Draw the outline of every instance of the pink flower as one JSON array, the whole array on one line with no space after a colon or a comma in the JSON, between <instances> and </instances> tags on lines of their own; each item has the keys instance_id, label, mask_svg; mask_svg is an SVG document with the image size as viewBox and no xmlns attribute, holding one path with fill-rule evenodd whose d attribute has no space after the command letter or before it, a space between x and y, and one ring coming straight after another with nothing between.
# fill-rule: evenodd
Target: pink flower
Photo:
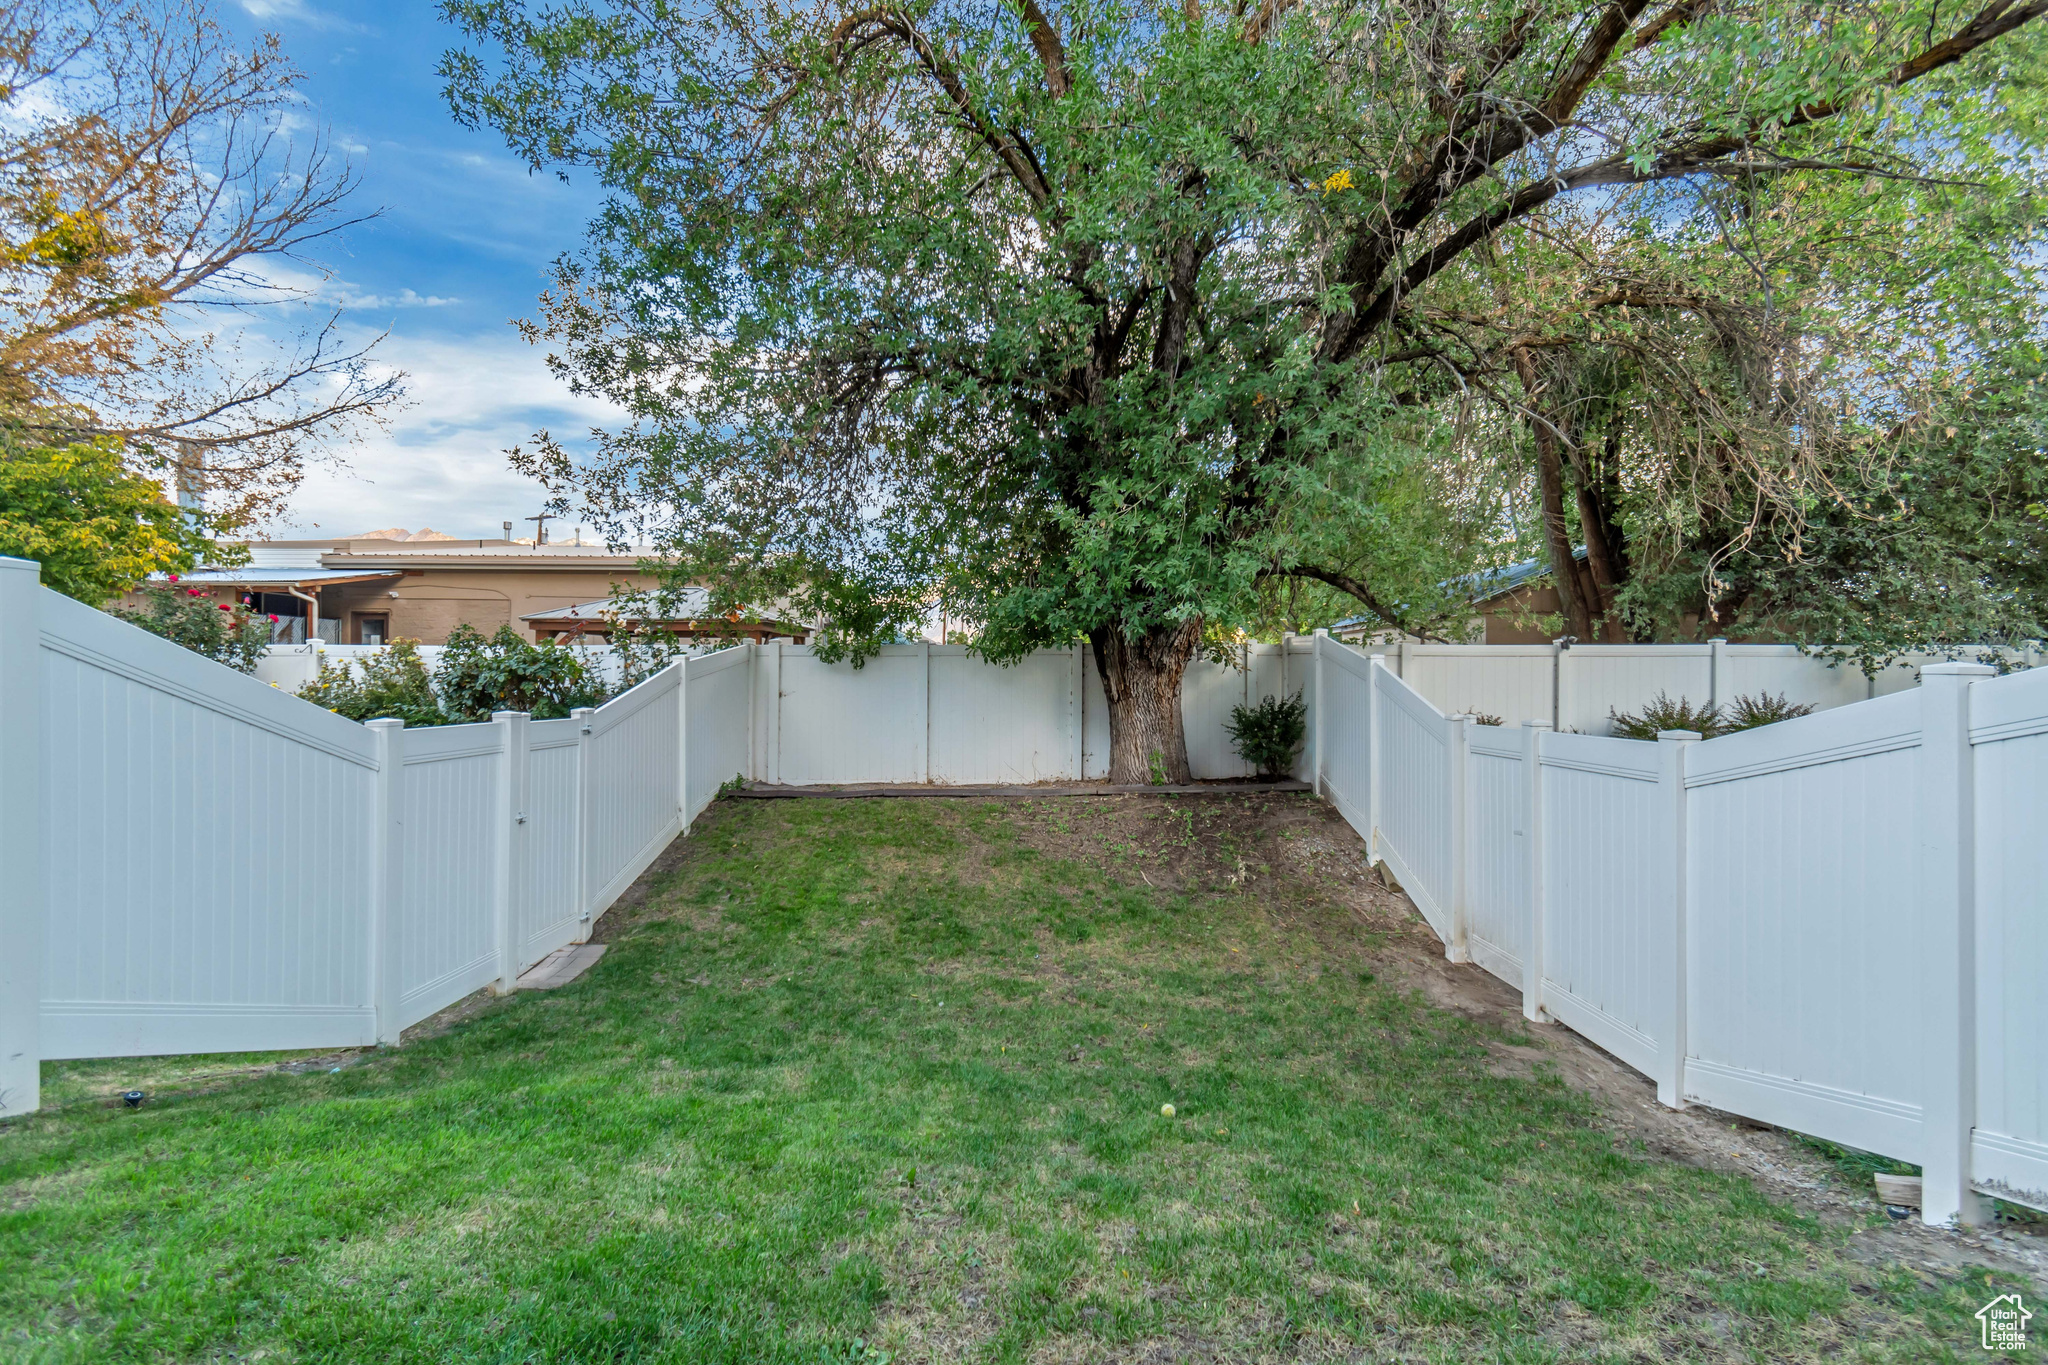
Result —
<instances>
[{"instance_id":1,"label":"pink flower","mask_svg":"<svg viewBox=\"0 0 2048 1365\"><path fill-rule=\"evenodd\" d=\"M219 610L226 611L231 611L229 604L221 603L218 607Z\"/></svg>"},{"instance_id":2,"label":"pink flower","mask_svg":"<svg viewBox=\"0 0 2048 1365\"><path fill-rule=\"evenodd\" d=\"M180 581L180 576L176 574L170 574L167 579L171 584Z\"/></svg>"},{"instance_id":3,"label":"pink flower","mask_svg":"<svg viewBox=\"0 0 2048 1365\"><path fill-rule=\"evenodd\" d=\"M268 617L269 622L276 623L280 618L275 614L270 614Z\"/></svg>"}]
</instances>

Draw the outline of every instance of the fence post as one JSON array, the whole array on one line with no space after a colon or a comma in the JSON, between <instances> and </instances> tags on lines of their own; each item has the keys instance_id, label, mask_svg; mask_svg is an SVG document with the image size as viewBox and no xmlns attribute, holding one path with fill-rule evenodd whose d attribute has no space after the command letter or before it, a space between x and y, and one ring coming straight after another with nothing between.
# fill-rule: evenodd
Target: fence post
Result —
<instances>
[{"instance_id":1,"label":"fence post","mask_svg":"<svg viewBox=\"0 0 2048 1365\"><path fill-rule=\"evenodd\" d=\"M1710 708L1717 710L1727 701L1726 655L1727 639L1723 637L1715 637L1709 640L1710 678L1709 701Z\"/></svg>"},{"instance_id":2,"label":"fence post","mask_svg":"<svg viewBox=\"0 0 2048 1365\"><path fill-rule=\"evenodd\" d=\"M526 801L529 715L520 711L493 712L492 720L499 730L501 761L497 806L499 834L493 904L493 920L497 975L492 987L496 994L509 994L515 989L519 968L515 930L515 908L518 902L523 828L527 822Z\"/></svg>"},{"instance_id":3,"label":"fence post","mask_svg":"<svg viewBox=\"0 0 2048 1365\"><path fill-rule=\"evenodd\" d=\"M677 714L678 736L677 774L679 809L679 827L681 834L688 835L693 815L689 786L688 729L688 654L676 660L677 680Z\"/></svg>"},{"instance_id":4,"label":"fence post","mask_svg":"<svg viewBox=\"0 0 2048 1365\"><path fill-rule=\"evenodd\" d=\"M1324 789L1323 776L1325 675L1324 652L1328 638L1328 629L1318 628L1314 631L1312 647L1314 699L1312 705L1312 784L1314 794L1321 799Z\"/></svg>"},{"instance_id":5,"label":"fence post","mask_svg":"<svg viewBox=\"0 0 2048 1365\"><path fill-rule=\"evenodd\" d=\"M1469 962L1468 926L1469 875L1468 804L1469 744L1476 717L1467 713L1445 718L1449 729L1447 751L1450 767L1450 845L1451 879L1448 898L1450 934L1446 947L1446 960L1456 963Z\"/></svg>"},{"instance_id":6,"label":"fence post","mask_svg":"<svg viewBox=\"0 0 2048 1365\"><path fill-rule=\"evenodd\" d=\"M1922 889L1930 931L1925 945L1927 1065L1923 1094L1923 1222L1935 1225L1988 1222L1988 1202L1973 1189L1972 1137L1977 1109L1974 761L1970 735L1970 688L1973 681L1996 674L1988 664L1938 663L1921 667L1922 712L1920 842Z\"/></svg>"},{"instance_id":7,"label":"fence post","mask_svg":"<svg viewBox=\"0 0 2048 1365\"><path fill-rule=\"evenodd\" d=\"M768 781L778 785L782 782L781 761L781 729L782 669L785 641L778 639L773 645L768 723Z\"/></svg>"},{"instance_id":8,"label":"fence post","mask_svg":"<svg viewBox=\"0 0 2048 1365\"><path fill-rule=\"evenodd\" d=\"M922 719L918 734L918 755L916 767L919 773L918 781L927 784L932 782L931 761L931 644L922 640L919 644L918 708Z\"/></svg>"},{"instance_id":9,"label":"fence post","mask_svg":"<svg viewBox=\"0 0 2048 1365\"><path fill-rule=\"evenodd\" d=\"M576 788L575 905L578 921L587 926L591 919L591 903L595 894L589 884L590 852L593 830L592 720L594 708L574 708L570 715L578 727L576 754ZM576 941L587 941L588 931L586 927Z\"/></svg>"},{"instance_id":10,"label":"fence post","mask_svg":"<svg viewBox=\"0 0 2048 1365\"><path fill-rule=\"evenodd\" d=\"M762 769L762 760L759 747L760 675L760 646L758 641L749 639L745 645L748 653L747 666L747 719L748 733L746 775L748 781L758 780Z\"/></svg>"},{"instance_id":11,"label":"fence post","mask_svg":"<svg viewBox=\"0 0 2048 1365\"><path fill-rule=\"evenodd\" d=\"M1367 700L1368 758L1368 865L1380 862L1378 851L1378 819L1382 809L1381 775L1382 771L1382 731L1380 723L1381 700L1378 674L1386 670L1385 654L1374 654L1369 657Z\"/></svg>"},{"instance_id":12,"label":"fence post","mask_svg":"<svg viewBox=\"0 0 2048 1365\"><path fill-rule=\"evenodd\" d=\"M1086 780L1085 765L1085 727L1087 708L1085 660L1083 650L1087 647L1077 643L1071 647L1069 721L1070 735L1072 742L1072 780L1079 782Z\"/></svg>"},{"instance_id":13,"label":"fence post","mask_svg":"<svg viewBox=\"0 0 2048 1365\"><path fill-rule=\"evenodd\" d=\"M1685 1074L1688 973L1688 852L1685 772L1687 748L1704 737L1696 731L1664 730L1658 732L1660 765L1659 784L1664 801L1670 852L1663 864L1672 880L1660 898L1669 909L1657 918L1660 933L1669 936L1661 956L1669 988L1658 1038L1659 1051L1656 1081L1659 1102L1672 1109L1685 1108Z\"/></svg>"},{"instance_id":14,"label":"fence post","mask_svg":"<svg viewBox=\"0 0 2048 1365\"><path fill-rule=\"evenodd\" d=\"M6 890L0 897L0 1116L30 1112L39 1106L41 968L47 906L41 839L42 735L39 565L31 561L0 556L0 868L5 868Z\"/></svg>"},{"instance_id":15,"label":"fence post","mask_svg":"<svg viewBox=\"0 0 2048 1365\"><path fill-rule=\"evenodd\" d=\"M405 740L403 721L377 718L366 723L372 735L377 764L372 797L371 850L370 979L375 1042L386 1045L398 1044L402 1030L402 976L404 814L403 771Z\"/></svg>"},{"instance_id":16,"label":"fence post","mask_svg":"<svg viewBox=\"0 0 2048 1365\"><path fill-rule=\"evenodd\" d=\"M1567 732L1569 662L1572 637L1565 637L1552 642L1554 664L1552 685L1553 703L1552 730L1559 733Z\"/></svg>"},{"instance_id":17,"label":"fence post","mask_svg":"<svg viewBox=\"0 0 2048 1365\"><path fill-rule=\"evenodd\" d=\"M1524 721L1522 729L1523 797L1520 832L1524 841L1526 901L1527 905L1525 946L1523 956L1523 1014L1528 1021L1543 1023L1552 1022L1543 1005L1545 914L1542 748L1544 735L1553 729L1549 722Z\"/></svg>"}]
</instances>

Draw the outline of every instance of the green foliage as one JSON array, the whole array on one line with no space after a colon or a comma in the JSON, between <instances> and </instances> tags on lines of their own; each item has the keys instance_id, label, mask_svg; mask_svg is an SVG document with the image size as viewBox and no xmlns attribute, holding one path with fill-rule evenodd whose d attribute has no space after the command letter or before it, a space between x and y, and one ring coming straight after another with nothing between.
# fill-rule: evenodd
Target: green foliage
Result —
<instances>
[{"instance_id":1,"label":"green foliage","mask_svg":"<svg viewBox=\"0 0 2048 1365\"><path fill-rule=\"evenodd\" d=\"M1732 733L1811 714L1815 708L1810 704L1789 702L1784 695L1774 696L1766 691L1759 694L1737 696L1729 706L1720 722L1722 733Z\"/></svg>"},{"instance_id":2,"label":"green foliage","mask_svg":"<svg viewBox=\"0 0 2048 1365\"><path fill-rule=\"evenodd\" d=\"M383 650L354 660L320 658L317 676L298 691L298 696L351 719L359 721L395 717L409 726L429 726L447 723L416 640L398 639Z\"/></svg>"},{"instance_id":3,"label":"green foliage","mask_svg":"<svg viewBox=\"0 0 2048 1365\"><path fill-rule=\"evenodd\" d=\"M1654 486L1634 516L1651 562L1726 554L1758 489L1791 506L1827 483L1800 464L1801 433L1856 381L1778 402L1781 372L1841 340L1865 356L1948 348L1965 304L2023 276L2035 132L2032 30L1977 52L1984 25L1914 61L1953 28L1933 0L1896 0L1793 20L1759 0L1644 14L1455 1L1420 21L1400 6L1157 6L1114 0L998 8L946 0L849 10L766 4L626 6L446 0L442 10L480 49L449 52L442 68L458 118L496 127L533 167L585 167L609 192L583 254L565 259L534 330L554 340L564 376L635 413L588 461L542 436L521 464L605 527L645 526L738 598L777 585L829 625L820 648L859 657L942 604L992 659L1085 639L1165 640L1195 619L1233 629L1335 608L1272 600L1289 579L1352 597L1384 620L1460 630L1462 605L1437 587L1531 524L1497 465L1541 393L1515 396L1511 354L1576 339L1599 347L1585 391L1552 396L1668 415L1629 466ZM1910 302L1921 348L1879 341ZM1976 235L1943 227L1988 201ZM1897 393L1924 377L1862 370ZM1829 300L1855 324L1815 329Z\"/></svg>"},{"instance_id":4,"label":"green foliage","mask_svg":"<svg viewBox=\"0 0 2048 1365\"><path fill-rule=\"evenodd\" d=\"M566 717L572 709L602 704L603 689L569 648L550 641L537 644L524 639L506 625L487 638L466 623L451 632L434 674L442 711L451 723L485 721L496 711L525 711L537 720Z\"/></svg>"},{"instance_id":5,"label":"green foliage","mask_svg":"<svg viewBox=\"0 0 2048 1365\"><path fill-rule=\"evenodd\" d=\"M1264 777L1277 780L1290 772L1306 737L1306 705L1303 695L1298 692L1292 697L1282 701L1270 693L1254 706L1235 706L1225 728L1232 738L1238 754Z\"/></svg>"},{"instance_id":6,"label":"green foliage","mask_svg":"<svg viewBox=\"0 0 2048 1365\"><path fill-rule=\"evenodd\" d=\"M1660 730L1691 730L1708 739L1810 714L1814 709L1813 705L1790 702L1785 696L1766 693L1738 696L1724 709L1695 705L1682 698L1674 701L1661 691L1650 704L1637 713L1618 713L1610 710L1612 733L1618 737L1655 741Z\"/></svg>"},{"instance_id":7,"label":"green foliage","mask_svg":"<svg viewBox=\"0 0 2048 1365\"><path fill-rule=\"evenodd\" d=\"M159 485L126 469L120 442L107 438L52 448L0 436L0 553L39 562L42 584L95 607L103 606L154 573L184 571L212 545L209 537L163 496Z\"/></svg>"},{"instance_id":8,"label":"green foliage","mask_svg":"<svg viewBox=\"0 0 2048 1365\"><path fill-rule=\"evenodd\" d=\"M171 575L167 582L143 585L140 606L110 608L111 614L238 671L253 674L271 643L273 618L253 612L247 605L218 603L200 589L181 586L177 575Z\"/></svg>"},{"instance_id":9,"label":"green foliage","mask_svg":"<svg viewBox=\"0 0 2048 1365\"><path fill-rule=\"evenodd\" d=\"M1683 730L1696 732L1704 739L1711 739L1724 732L1720 712L1712 706L1697 706L1682 698L1674 700L1660 690L1656 698L1639 712L1621 713L1610 710L1611 732L1616 737L1655 741L1660 731Z\"/></svg>"}]
</instances>

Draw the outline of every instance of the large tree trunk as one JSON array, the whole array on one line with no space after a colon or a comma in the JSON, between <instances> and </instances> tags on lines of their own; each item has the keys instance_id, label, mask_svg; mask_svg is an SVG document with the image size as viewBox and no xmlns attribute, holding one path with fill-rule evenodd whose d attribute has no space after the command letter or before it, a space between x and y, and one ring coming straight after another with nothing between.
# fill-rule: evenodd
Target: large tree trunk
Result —
<instances>
[{"instance_id":1,"label":"large tree trunk","mask_svg":"<svg viewBox=\"0 0 2048 1365\"><path fill-rule=\"evenodd\" d=\"M1180 706L1183 675L1202 632L1199 617L1177 627L1161 627L1131 641L1119 627L1095 630L1090 638L1108 702L1111 737L1109 781L1114 784L1185 783L1191 780Z\"/></svg>"},{"instance_id":2,"label":"large tree trunk","mask_svg":"<svg viewBox=\"0 0 2048 1365\"><path fill-rule=\"evenodd\" d=\"M1531 424L1536 448L1543 530L1562 611L1570 635L1583 643L1595 643L1592 622L1594 607L1588 600L1588 584L1580 575L1565 514L1563 460L1558 433L1540 412L1537 400L1542 391L1534 361L1527 350L1516 350L1515 359L1532 418Z\"/></svg>"}]
</instances>

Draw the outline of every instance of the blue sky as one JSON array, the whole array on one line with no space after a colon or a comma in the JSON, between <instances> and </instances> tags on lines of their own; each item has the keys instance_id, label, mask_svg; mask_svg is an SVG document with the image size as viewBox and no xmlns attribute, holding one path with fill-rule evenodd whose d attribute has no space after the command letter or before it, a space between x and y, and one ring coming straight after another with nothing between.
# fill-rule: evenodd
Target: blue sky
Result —
<instances>
[{"instance_id":1,"label":"blue sky","mask_svg":"<svg viewBox=\"0 0 2048 1365\"><path fill-rule=\"evenodd\" d=\"M431 527L461 536L497 536L503 520L518 521L540 510L539 488L512 471L502 451L544 426L563 436L612 420L603 404L572 396L546 372L544 353L518 337L509 319L532 316L552 258L576 245L598 198L587 185L565 185L551 173L529 175L492 132L464 130L449 115L433 69L456 34L438 20L431 0L221 0L223 20L245 36L276 31L305 76L306 122L327 128L362 177L355 207L384 213L328 242L318 261L334 273L320 288L321 298L343 304L352 333L390 332L376 355L411 376L411 406L394 415L389 429L336 452L344 466L312 469L277 533L351 533L388 526Z\"/></svg>"}]
</instances>

